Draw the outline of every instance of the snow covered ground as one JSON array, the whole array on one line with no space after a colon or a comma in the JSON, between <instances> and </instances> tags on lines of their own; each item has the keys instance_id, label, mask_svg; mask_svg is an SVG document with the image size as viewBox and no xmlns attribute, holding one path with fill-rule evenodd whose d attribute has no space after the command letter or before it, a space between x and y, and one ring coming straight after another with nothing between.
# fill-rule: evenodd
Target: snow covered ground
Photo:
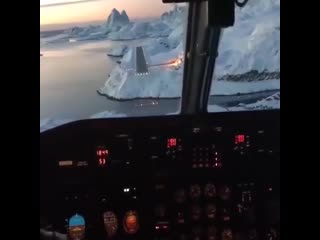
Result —
<instances>
[{"instance_id":1,"label":"snow covered ground","mask_svg":"<svg viewBox=\"0 0 320 240\"><path fill-rule=\"evenodd\" d=\"M232 28L228 28L224 30L219 48L219 56L217 60L215 73L217 78L226 74L238 74L245 73L252 70L256 70L260 72L267 71L272 72L276 72L280 71L280 0L257 0L253 1L249 1L247 5L242 9L236 8L236 13L235 24Z\"/></svg>"},{"instance_id":2,"label":"snow covered ground","mask_svg":"<svg viewBox=\"0 0 320 240\"><path fill-rule=\"evenodd\" d=\"M182 67L177 70L173 67L161 67L149 68L150 74L145 76L139 76L135 75L133 71L124 71L121 67L117 66L112 72L110 76L103 87L98 90L100 94L103 94L113 98L120 99L146 98L150 97L157 98L173 97L177 97L181 96L183 70Z\"/></svg>"},{"instance_id":3,"label":"snow covered ground","mask_svg":"<svg viewBox=\"0 0 320 240\"><path fill-rule=\"evenodd\" d=\"M213 85L211 91L211 95L224 95L243 94L280 89L280 79L272 79L255 81L251 79L243 79L240 81L228 81L216 80L227 75L246 74L251 71L255 70L259 74L266 73L280 72L280 0L256 0L241 9L236 8L236 19L235 26L224 31L221 43L219 47L219 56L217 60ZM148 97L177 97L181 96L182 86L182 68L176 69L168 67L150 68L151 75L143 78L135 76L133 73L126 72L126 68L119 67L113 71L103 87L99 89L99 92L117 99L124 99ZM186 8L181 7L177 7L171 11L162 15L160 20L164 23L175 27L168 36L156 39L145 45L143 47L148 59L150 59L149 65L165 64L184 55L184 41L185 25L182 20L186 15ZM143 25L144 31L147 32L147 25ZM129 58L124 55L124 62ZM131 68L134 69L134 64L131 64Z\"/></svg>"},{"instance_id":4,"label":"snow covered ground","mask_svg":"<svg viewBox=\"0 0 320 240\"><path fill-rule=\"evenodd\" d=\"M213 86L211 92L212 95L228 95L243 94L273 90L277 90L280 89L280 82L277 78L273 80L266 80L249 82L245 81L236 82L234 81L215 81L213 82Z\"/></svg>"},{"instance_id":5,"label":"snow covered ground","mask_svg":"<svg viewBox=\"0 0 320 240\"><path fill-rule=\"evenodd\" d=\"M240 104L237 106L227 108L216 105L209 105L208 108L208 112L223 112L232 111L230 112L236 111L265 110L276 109L280 109L280 92L278 92L268 97L258 101L254 103L246 104Z\"/></svg>"},{"instance_id":6,"label":"snow covered ground","mask_svg":"<svg viewBox=\"0 0 320 240\"><path fill-rule=\"evenodd\" d=\"M126 45L120 45L122 46L115 47L108 50L107 53L108 56L117 57L123 57L123 55L127 52L128 48Z\"/></svg>"}]
</instances>

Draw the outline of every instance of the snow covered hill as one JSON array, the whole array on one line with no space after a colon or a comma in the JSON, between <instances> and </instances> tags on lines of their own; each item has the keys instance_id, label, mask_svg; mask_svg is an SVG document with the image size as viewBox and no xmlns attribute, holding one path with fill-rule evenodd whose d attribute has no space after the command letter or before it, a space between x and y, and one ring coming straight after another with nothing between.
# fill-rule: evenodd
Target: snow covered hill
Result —
<instances>
[{"instance_id":1,"label":"snow covered hill","mask_svg":"<svg viewBox=\"0 0 320 240\"><path fill-rule=\"evenodd\" d=\"M244 74L250 71L255 70L259 72L280 72L280 0L255 0L250 2L242 9L236 8L236 14L235 25L231 28L226 29L223 34L219 48L219 56L217 60L215 73L217 78L219 78L227 74Z\"/></svg>"},{"instance_id":2,"label":"snow covered hill","mask_svg":"<svg viewBox=\"0 0 320 240\"><path fill-rule=\"evenodd\" d=\"M72 42L92 40L106 39L117 40L129 40L145 38L168 37L172 31L172 28L174 25L169 26L167 21L162 21L159 19L149 22L131 22L125 10L121 10L121 14L117 9L113 9L109 15L108 15L106 23L102 25L94 26L91 25L87 27L74 27L64 31L64 38L62 39L58 38L53 40L60 41L64 41L68 40Z\"/></svg>"},{"instance_id":3,"label":"snow covered hill","mask_svg":"<svg viewBox=\"0 0 320 240\"><path fill-rule=\"evenodd\" d=\"M152 37L164 37L168 36L171 32L171 29L165 24L161 22L138 22L122 26L118 31L113 31L107 34L107 38L113 40L129 40L145 38Z\"/></svg>"},{"instance_id":4,"label":"snow covered hill","mask_svg":"<svg viewBox=\"0 0 320 240\"><path fill-rule=\"evenodd\" d=\"M280 89L280 0L256 0L250 2L243 8L236 8L236 21L233 27L225 29L219 48L219 55L216 64L213 87L211 90L211 95L229 95ZM159 97L174 97L181 96L182 80L182 74L178 73L182 68L177 69L171 68L155 68L151 70L150 80L141 80L137 77L125 72L120 66L112 72L110 77L99 91L104 94L116 98ZM185 18L187 13L187 7L176 6L173 10L165 13L161 17L162 23L168 25L171 31L168 37L164 37L158 38L143 47L150 57L151 64L161 64L177 58L184 55L184 37L186 30ZM149 24L143 24L144 32L148 32L147 27ZM167 85L171 87L160 88ZM161 87L156 90L155 87Z\"/></svg>"},{"instance_id":5,"label":"snow covered hill","mask_svg":"<svg viewBox=\"0 0 320 240\"><path fill-rule=\"evenodd\" d=\"M213 87L211 90L211 95L229 95L280 89L280 0L256 0L250 2L243 8L236 8L236 21L233 27L225 29L219 49L219 54L216 65ZM162 68L157 76L157 69L152 69L148 80L141 80L137 77L124 72L120 67L115 69L105 84L99 91L104 94L116 98L155 97L174 97L181 96L182 80L182 74L177 73L182 69L166 68ZM184 40L186 27L183 23L186 16L187 7L176 6L173 10L162 14L161 21L169 26L171 30L169 35L150 42L147 46L143 46L145 50L150 56L151 64L161 64L183 55L184 45ZM145 33L147 28L144 24ZM156 85L155 81L160 81ZM169 85L165 88L161 87Z\"/></svg>"}]
</instances>

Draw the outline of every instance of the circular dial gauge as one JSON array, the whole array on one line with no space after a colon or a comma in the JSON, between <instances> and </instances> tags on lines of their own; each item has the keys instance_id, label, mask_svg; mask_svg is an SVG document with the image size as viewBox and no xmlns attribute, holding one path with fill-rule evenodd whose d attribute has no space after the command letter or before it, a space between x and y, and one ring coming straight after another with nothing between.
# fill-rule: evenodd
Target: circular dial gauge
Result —
<instances>
[{"instance_id":1,"label":"circular dial gauge","mask_svg":"<svg viewBox=\"0 0 320 240\"><path fill-rule=\"evenodd\" d=\"M193 184L192 186L191 184L190 191L190 195L191 199L195 200L199 198L201 194L201 189L199 185L195 184Z\"/></svg>"},{"instance_id":2,"label":"circular dial gauge","mask_svg":"<svg viewBox=\"0 0 320 240\"><path fill-rule=\"evenodd\" d=\"M222 220L225 222L227 222L231 220L230 211L229 209L225 208L223 208L222 213Z\"/></svg>"},{"instance_id":3,"label":"circular dial gauge","mask_svg":"<svg viewBox=\"0 0 320 240\"><path fill-rule=\"evenodd\" d=\"M223 185L220 189L219 194L220 198L225 201L230 199L231 195L231 188L229 186L225 185Z\"/></svg>"},{"instance_id":4,"label":"circular dial gauge","mask_svg":"<svg viewBox=\"0 0 320 240\"><path fill-rule=\"evenodd\" d=\"M213 225L209 225L207 229L207 239L210 240L217 240L217 228Z\"/></svg>"},{"instance_id":5,"label":"circular dial gauge","mask_svg":"<svg viewBox=\"0 0 320 240\"><path fill-rule=\"evenodd\" d=\"M118 221L116 216L113 212L109 211L108 211L103 214L104 226L107 233L108 237L112 237L117 233L118 227Z\"/></svg>"},{"instance_id":6,"label":"circular dial gauge","mask_svg":"<svg viewBox=\"0 0 320 240\"><path fill-rule=\"evenodd\" d=\"M126 233L131 234L135 234L139 229L139 222L138 215L136 211L127 211L124 217L123 223L123 227Z\"/></svg>"},{"instance_id":7,"label":"circular dial gauge","mask_svg":"<svg viewBox=\"0 0 320 240\"><path fill-rule=\"evenodd\" d=\"M177 232L176 234L175 232L175 236L174 239L181 240L188 240L189 239L186 233L181 232Z\"/></svg>"},{"instance_id":8,"label":"circular dial gauge","mask_svg":"<svg viewBox=\"0 0 320 240\"><path fill-rule=\"evenodd\" d=\"M191 217L193 221L199 221L201 217L202 211L199 205L194 205L191 210Z\"/></svg>"},{"instance_id":9,"label":"circular dial gauge","mask_svg":"<svg viewBox=\"0 0 320 240\"><path fill-rule=\"evenodd\" d=\"M216 207L216 205L212 203L209 203L206 208L206 214L208 219L215 219L216 217L217 212Z\"/></svg>"},{"instance_id":10,"label":"circular dial gauge","mask_svg":"<svg viewBox=\"0 0 320 240\"><path fill-rule=\"evenodd\" d=\"M193 228L192 231L192 240L201 240L202 238L203 232L203 228L202 230L201 226L197 226Z\"/></svg>"},{"instance_id":11,"label":"circular dial gauge","mask_svg":"<svg viewBox=\"0 0 320 240\"><path fill-rule=\"evenodd\" d=\"M255 229L250 229L248 233L248 239L251 240L257 240L258 238L257 230Z\"/></svg>"},{"instance_id":12,"label":"circular dial gauge","mask_svg":"<svg viewBox=\"0 0 320 240\"><path fill-rule=\"evenodd\" d=\"M204 195L208 198L212 198L216 197L216 188L214 184L206 184L205 187L204 191Z\"/></svg>"},{"instance_id":13,"label":"circular dial gauge","mask_svg":"<svg viewBox=\"0 0 320 240\"><path fill-rule=\"evenodd\" d=\"M174 221L178 224L184 224L185 222L185 216L184 212L180 210L181 211L177 211L175 215L176 215L175 218L176 220Z\"/></svg>"},{"instance_id":14,"label":"circular dial gauge","mask_svg":"<svg viewBox=\"0 0 320 240\"><path fill-rule=\"evenodd\" d=\"M186 194L184 189L179 189L175 192L174 196L176 203L180 204L184 202L186 199Z\"/></svg>"},{"instance_id":15,"label":"circular dial gauge","mask_svg":"<svg viewBox=\"0 0 320 240\"><path fill-rule=\"evenodd\" d=\"M266 239L269 240L276 240L280 239L279 235L276 229L272 228L267 232Z\"/></svg>"},{"instance_id":16,"label":"circular dial gauge","mask_svg":"<svg viewBox=\"0 0 320 240\"><path fill-rule=\"evenodd\" d=\"M222 232L222 240L232 240L233 238L232 230L228 228L226 230L225 228Z\"/></svg>"},{"instance_id":17,"label":"circular dial gauge","mask_svg":"<svg viewBox=\"0 0 320 240\"><path fill-rule=\"evenodd\" d=\"M162 204L158 204L160 205L157 205L155 209L155 213L156 217L161 218L162 218L166 216L166 207Z\"/></svg>"}]
</instances>

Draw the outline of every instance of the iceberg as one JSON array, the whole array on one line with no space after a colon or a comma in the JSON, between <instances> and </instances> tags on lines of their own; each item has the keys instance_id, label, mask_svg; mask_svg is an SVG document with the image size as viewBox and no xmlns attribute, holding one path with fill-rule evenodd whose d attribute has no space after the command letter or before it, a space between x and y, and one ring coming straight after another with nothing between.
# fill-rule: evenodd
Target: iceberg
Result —
<instances>
[{"instance_id":1,"label":"iceberg","mask_svg":"<svg viewBox=\"0 0 320 240\"><path fill-rule=\"evenodd\" d=\"M119 30L122 26L129 24L130 21L128 16L124 10L123 10L120 14L118 10L114 8L109 15L107 19L106 26L107 29L111 31L115 31Z\"/></svg>"}]
</instances>

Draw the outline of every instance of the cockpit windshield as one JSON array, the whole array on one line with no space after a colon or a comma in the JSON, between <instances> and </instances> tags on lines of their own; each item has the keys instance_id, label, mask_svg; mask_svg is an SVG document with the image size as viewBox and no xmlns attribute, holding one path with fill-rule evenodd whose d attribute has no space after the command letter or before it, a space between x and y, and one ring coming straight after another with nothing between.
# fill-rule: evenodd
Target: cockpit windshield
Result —
<instances>
[{"instance_id":1,"label":"cockpit windshield","mask_svg":"<svg viewBox=\"0 0 320 240\"><path fill-rule=\"evenodd\" d=\"M179 114L181 105L188 12L189 5L185 3L173 4L165 4L160 0L119 0L115 1L101 0L40 0L40 132L65 123L82 119L142 116L153 116ZM236 9L235 26L224 30L221 39L209 99L208 112L255 110L280 108L280 0L249 0L245 7Z\"/></svg>"},{"instance_id":2,"label":"cockpit windshield","mask_svg":"<svg viewBox=\"0 0 320 240\"><path fill-rule=\"evenodd\" d=\"M216 61L210 94L208 112L242 111L246 111L276 109L280 109L280 0L249 0L243 8L236 8L235 15L235 23L233 27L225 29L222 34L218 51L218 57Z\"/></svg>"},{"instance_id":3,"label":"cockpit windshield","mask_svg":"<svg viewBox=\"0 0 320 240\"><path fill-rule=\"evenodd\" d=\"M40 0L40 82L41 86L40 119L40 130L44 130L67 122L81 119L136 116L142 116L174 114L179 112L183 78L185 39L187 24L188 4L165 4L160 0L124 0L110 1L104 0L86 1Z\"/></svg>"}]
</instances>

